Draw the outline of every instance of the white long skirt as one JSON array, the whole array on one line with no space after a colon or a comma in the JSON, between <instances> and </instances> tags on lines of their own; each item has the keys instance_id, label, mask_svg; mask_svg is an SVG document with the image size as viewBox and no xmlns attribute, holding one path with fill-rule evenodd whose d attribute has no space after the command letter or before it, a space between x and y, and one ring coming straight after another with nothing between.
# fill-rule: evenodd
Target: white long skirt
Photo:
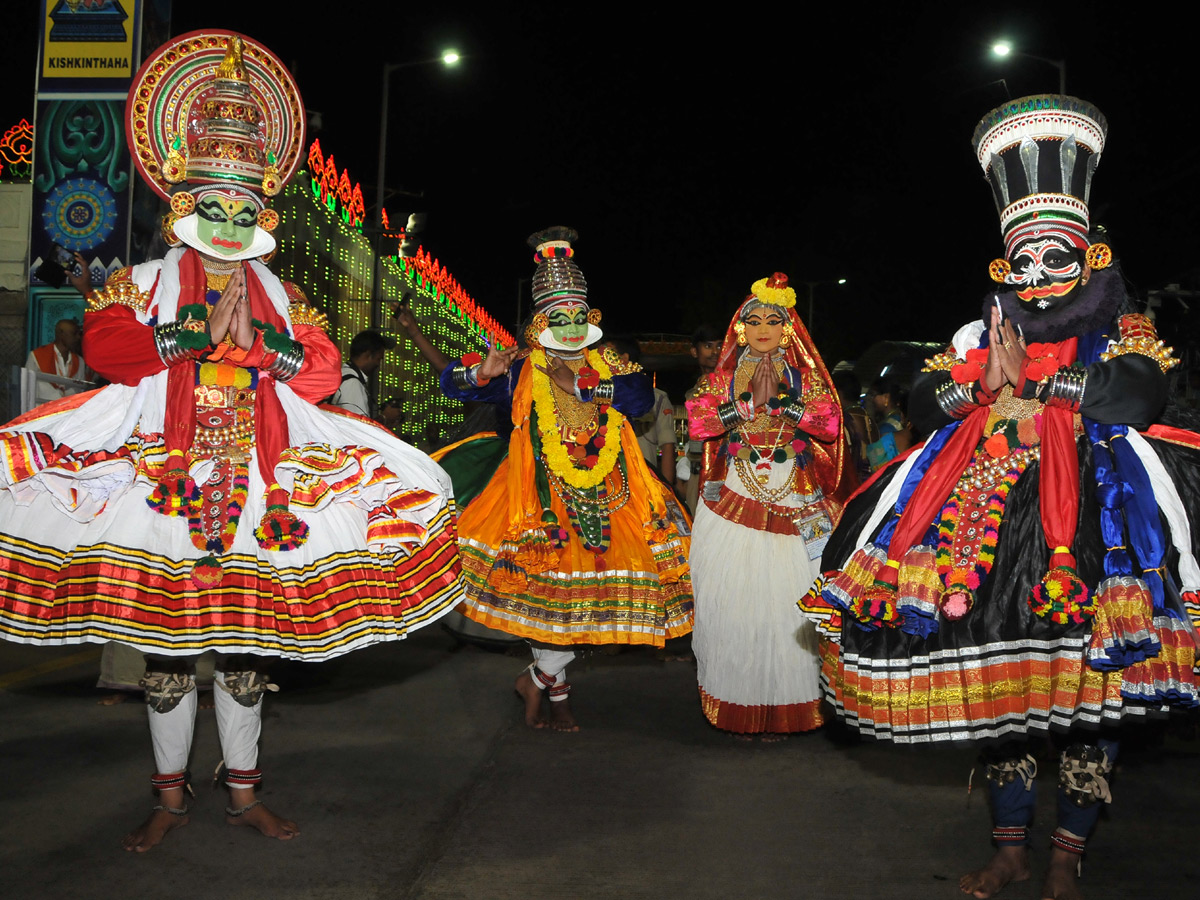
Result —
<instances>
[{"instance_id":1,"label":"white long skirt","mask_svg":"<svg viewBox=\"0 0 1200 900\"><path fill-rule=\"evenodd\" d=\"M814 626L802 618L796 603L820 574L801 537L760 531L722 518L700 501L695 518L690 561L695 602L695 622L692 645L698 662L698 681L704 713L713 726L739 733L806 731L824 724L820 713L819 660ZM773 465L769 486L791 476L791 460L785 465ZM744 498L746 492L732 465L725 486Z\"/></svg>"}]
</instances>

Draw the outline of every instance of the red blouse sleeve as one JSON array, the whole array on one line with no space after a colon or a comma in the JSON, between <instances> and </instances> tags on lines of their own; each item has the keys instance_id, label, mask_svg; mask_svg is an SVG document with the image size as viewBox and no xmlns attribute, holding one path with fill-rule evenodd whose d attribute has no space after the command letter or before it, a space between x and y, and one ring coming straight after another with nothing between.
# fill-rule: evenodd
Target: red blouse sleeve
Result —
<instances>
[{"instance_id":1,"label":"red blouse sleeve","mask_svg":"<svg viewBox=\"0 0 1200 900\"><path fill-rule=\"evenodd\" d=\"M299 372L286 384L301 397L310 402L315 403L333 394L341 384L341 355L337 348L322 329L318 326L297 324L293 326L294 339L301 343L304 348L304 361Z\"/></svg>"},{"instance_id":2,"label":"red blouse sleeve","mask_svg":"<svg viewBox=\"0 0 1200 900\"><path fill-rule=\"evenodd\" d=\"M89 367L110 382L134 386L146 377L167 369L157 350L152 327L139 321L133 309L115 303L103 309L86 312L84 317L83 354Z\"/></svg>"},{"instance_id":3,"label":"red blouse sleeve","mask_svg":"<svg viewBox=\"0 0 1200 900\"><path fill-rule=\"evenodd\" d=\"M826 395L806 403L798 428L817 440L828 443L833 441L841 436L841 424L838 406Z\"/></svg>"},{"instance_id":4,"label":"red blouse sleeve","mask_svg":"<svg viewBox=\"0 0 1200 900\"><path fill-rule=\"evenodd\" d=\"M730 429L719 420L718 409L721 404L729 402L729 380L716 373L708 375L705 384L693 399L686 400L690 436L697 440L705 440L723 435Z\"/></svg>"}]
</instances>

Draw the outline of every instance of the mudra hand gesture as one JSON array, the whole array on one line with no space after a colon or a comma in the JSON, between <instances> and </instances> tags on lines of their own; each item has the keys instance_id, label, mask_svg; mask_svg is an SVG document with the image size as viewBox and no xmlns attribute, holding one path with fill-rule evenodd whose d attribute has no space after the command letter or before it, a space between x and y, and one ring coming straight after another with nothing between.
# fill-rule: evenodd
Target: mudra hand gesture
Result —
<instances>
[{"instance_id":1,"label":"mudra hand gesture","mask_svg":"<svg viewBox=\"0 0 1200 900\"><path fill-rule=\"evenodd\" d=\"M516 347L501 350L493 346L477 371L477 377L482 380L487 380L504 375L508 372L520 348Z\"/></svg>"},{"instance_id":2,"label":"mudra hand gesture","mask_svg":"<svg viewBox=\"0 0 1200 900\"><path fill-rule=\"evenodd\" d=\"M208 333L213 344L220 343L228 335L236 346L244 350L250 349L254 340L254 330L251 323L250 308L246 284L245 269L240 266L231 275L220 297L214 306L208 320Z\"/></svg>"},{"instance_id":3,"label":"mudra hand gesture","mask_svg":"<svg viewBox=\"0 0 1200 900\"><path fill-rule=\"evenodd\" d=\"M773 364L769 356L764 356L760 360L751 378L749 387L752 395L752 405L756 409L765 404L777 391L778 377Z\"/></svg>"},{"instance_id":4,"label":"mudra hand gesture","mask_svg":"<svg viewBox=\"0 0 1200 900\"><path fill-rule=\"evenodd\" d=\"M1016 386L1019 380L1022 364L1026 356L1026 343L1023 335L1019 335L1011 320L1007 319L1002 322L1000 309L994 306L991 311L991 319L989 327L989 353L983 375L984 386L993 393L997 391L1006 383Z\"/></svg>"},{"instance_id":5,"label":"mudra hand gesture","mask_svg":"<svg viewBox=\"0 0 1200 900\"><path fill-rule=\"evenodd\" d=\"M573 393L575 384L575 374L560 358L547 355L547 366L536 366L539 370L548 375L560 389L568 393Z\"/></svg>"}]
</instances>

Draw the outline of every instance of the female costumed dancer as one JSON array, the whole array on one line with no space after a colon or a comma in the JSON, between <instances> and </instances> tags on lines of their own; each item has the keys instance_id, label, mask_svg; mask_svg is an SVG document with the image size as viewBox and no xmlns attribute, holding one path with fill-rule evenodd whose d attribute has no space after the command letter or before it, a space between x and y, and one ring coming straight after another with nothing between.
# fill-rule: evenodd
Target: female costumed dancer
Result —
<instances>
[{"instance_id":1,"label":"female costumed dancer","mask_svg":"<svg viewBox=\"0 0 1200 900\"><path fill-rule=\"evenodd\" d=\"M795 309L795 295L782 272L756 282L730 325L716 370L687 403L692 438L706 440L703 482L694 525L691 563L696 601L696 619L693 641L703 713L714 726L740 734L778 735L815 729L822 724L814 627L795 616L794 603L820 573L816 563L840 514L839 487L847 460L838 399L824 365Z\"/></svg>"}]
</instances>

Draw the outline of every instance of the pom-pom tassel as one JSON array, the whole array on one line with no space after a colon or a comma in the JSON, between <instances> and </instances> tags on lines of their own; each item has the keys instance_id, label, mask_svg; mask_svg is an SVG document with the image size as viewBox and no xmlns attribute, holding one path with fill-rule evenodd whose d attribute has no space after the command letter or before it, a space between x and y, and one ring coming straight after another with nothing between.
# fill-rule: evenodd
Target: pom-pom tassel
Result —
<instances>
[{"instance_id":1,"label":"pom-pom tassel","mask_svg":"<svg viewBox=\"0 0 1200 900\"><path fill-rule=\"evenodd\" d=\"M1077 574L1075 558L1067 547L1057 547L1052 555L1049 570L1040 583L1034 587L1028 599L1029 606L1039 617L1047 618L1058 624L1079 624L1091 618L1095 612L1095 597Z\"/></svg>"},{"instance_id":2,"label":"pom-pom tassel","mask_svg":"<svg viewBox=\"0 0 1200 900\"><path fill-rule=\"evenodd\" d=\"M190 517L198 515L201 507L201 497L199 488L188 472L186 460L182 451L174 450L169 454L164 472L158 483L147 497L146 502L151 509L165 516Z\"/></svg>"},{"instance_id":3,"label":"pom-pom tassel","mask_svg":"<svg viewBox=\"0 0 1200 900\"><path fill-rule=\"evenodd\" d=\"M892 627L898 624L900 619L897 590L899 561L888 559L880 569L871 585L850 601L848 612L856 618L861 626L869 630L884 626Z\"/></svg>"},{"instance_id":4,"label":"pom-pom tassel","mask_svg":"<svg viewBox=\"0 0 1200 900\"><path fill-rule=\"evenodd\" d=\"M192 567L191 578L200 589L210 589L215 587L221 582L223 575L223 570L218 560L210 555L197 560Z\"/></svg>"},{"instance_id":5,"label":"pom-pom tassel","mask_svg":"<svg viewBox=\"0 0 1200 900\"><path fill-rule=\"evenodd\" d=\"M287 551L296 549L306 542L309 532L309 526L288 510L290 498L288 492L277 484L272 484L266 493L266 510L255 530L256 540L262 549L270 551Z\"/></svg>"}]
</instances>

